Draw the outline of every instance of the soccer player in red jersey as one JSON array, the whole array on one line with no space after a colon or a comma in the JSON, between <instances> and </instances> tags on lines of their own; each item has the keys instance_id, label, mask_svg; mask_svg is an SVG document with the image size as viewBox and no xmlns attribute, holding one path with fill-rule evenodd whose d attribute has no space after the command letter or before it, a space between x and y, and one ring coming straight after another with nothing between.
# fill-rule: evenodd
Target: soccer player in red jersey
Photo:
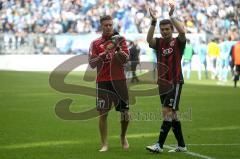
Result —
<instances>
[{"instance_id":1,"label":"soccer player in red jersey","mask_svg":"<svg viewBox=\"0 0 240 159\"><path fill-rule=\"evenodd\" d=\"M160 31L163 38L153 38L155 28L157 21L156 14L151 8L149 10L152 20L147 36L147 41L150 47L156 50L157 59L158 65L157 67L158 71L158 83L160 98L162 106L163 120L158 141L156 144L147 147L145 148L151 152L163 152L163 146L168 134L169 130L172 128L174 134L178 142L178 146L174 149L168 152L182 152L187 151L182 133L180 120L178 118L177 114L180 97L183 82L183 77L181 67L181 60L185 46L186 42L185 31L184 27L177 19L173 17L173 13L176 6L172 3L169 3L170 10L169 15L170 19L165 19L160 21ZM174 30L174 26L178 32L178 35L175 39L172 35ZM165 84L167 80L168 85L173 86L167 90Z\"/></svg>"},{"instance_id":2,"label":"soccer player in red jersey","mask_svg":"<svg viewBox=\"0 0 240 159\"><path fill-rule=\"evenodd\" d=\"M108 151L107 134L107 119L108 113L114 103L115 109L121 113L121 133L120 138L122 146L125 149L129 148L128 139L127 141L126 134L129 121L129 114L128 93L124 71L123 67L127 60L129 56L129 51L126 44L126 39L113 30L113 21L111 16L105 15L100 18L101 27L102 31L102 36L92 42L90 47L89 54L89 63L91 67L97 69L96 88L97 86L97 97L96 101L97 109L99 112L99 127L101 139L101 147L100 152Z\"/></svg>"},{"instance_id":3,"label":"soccer player in red jersey","mask_svg":"<svg viewBox=\"0 0 240 159\"><path fill-rule=\"evenodd\" d=\"M230 54L232 58L232 63L233 63L235 68L234 73L234 88L238 87L237 86L237 82L239 81L240 71L240 41L239 41L234 45L233 45L231 49Z\"/></svg>"}]
</instances>

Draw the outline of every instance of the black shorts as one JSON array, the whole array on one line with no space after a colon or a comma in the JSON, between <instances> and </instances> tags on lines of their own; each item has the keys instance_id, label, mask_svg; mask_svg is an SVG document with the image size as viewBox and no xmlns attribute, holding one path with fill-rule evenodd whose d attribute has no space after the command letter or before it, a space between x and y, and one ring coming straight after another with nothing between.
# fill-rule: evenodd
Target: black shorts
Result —
<instances>
[{"instance_id":1,"label":"black shorts","mask_svg":"<svg viewBox=\"0 0 240 159\"><path fill-rule=\"evenodd\" d=\"M235 65L235 71L239 72L240 74L240 65Z\"/></svg>"},{"instance_id":2,"label":"black shorts","mask_svg":"<svg viewBox=\"0 0 240 159\"><path fill-rule=\"evenodd\" d=\"M97 93L96 106L98 111L105 110L109 110L112 108L112 104L114 104L116 111L120 111L122 112L128 110L129 110L129 99L127 87L126 80L116 80L114 81L110 81L98 82L97 85L96 89Z\"/></svg>"},{"instance_id":3,"label":"black shorts","mask_svg":"<svg viewBox=\"0 0 240 159\"><path fill-rule=\"evenodd\" d=\"M163 107L168 107L173 109L174 110L179 110L179 104L182 87L182 84L175 84L172 90L171 90L165 94L161 94L160 97L161 103ZM159 89L159 94L160 92L160 87Z\"/></svg>"},{"instance_id":4,"label":"black shorts","mask_svg":"<svg viewBox=\"0 0 240 159\"><path fill-rule=\"evenodd\" d=\"M235 65L235 72L234 77L234 81L238 81L239 80L240 72L240 65Z\"/></svg>"}]
</instances>

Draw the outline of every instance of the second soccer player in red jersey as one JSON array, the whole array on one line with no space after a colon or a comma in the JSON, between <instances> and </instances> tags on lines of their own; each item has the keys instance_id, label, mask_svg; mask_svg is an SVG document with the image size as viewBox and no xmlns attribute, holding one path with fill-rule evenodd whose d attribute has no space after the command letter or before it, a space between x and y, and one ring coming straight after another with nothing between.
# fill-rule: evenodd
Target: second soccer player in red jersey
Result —
<instances>
[{"instance_id":1,"label":"second soccer player in red jersey","mask_svg":"<svg viewBox=\"0 0 240 159\"><path fill-rule=\"evenodd\" d=\"M161 127L159 138L156 144L152 145L145 148L151 152L163 152L163 146L169 131L172 128L174 134L178 142L177 148L169 151L172 152L182 152L187 150L185 144L183 137L180 120L178 119L177 112L179 108L179 104L181 91L183 82L183 77L181 67L181 60L185 46L186 42L185 31L183 26L174 16L173 18L173 13L175 8L174 4L170 3L169 4L170 9L169 14L170 19L165 19L160 21L160 30L162 37L160 38L153 38L155 28L157 21L156 15L153 10L150 9L150 14L152 18L152 22L147 35L147 41L150 47L156 50L158 66L157 65L158 73L158 82L160 98L162 106L163 120ZM172 35L174 30L174 26L178 32L178 36L174 39ZM169 85L173 87L166 89L165 87Z\"/></svg>"}]
</instances>

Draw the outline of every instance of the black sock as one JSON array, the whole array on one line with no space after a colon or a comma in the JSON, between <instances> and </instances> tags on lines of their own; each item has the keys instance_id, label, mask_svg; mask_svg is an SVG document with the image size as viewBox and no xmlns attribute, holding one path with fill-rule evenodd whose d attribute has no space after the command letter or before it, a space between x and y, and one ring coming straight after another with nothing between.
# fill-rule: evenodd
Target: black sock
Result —
<instances>
[{"instance_id":1,"label":"black sock","mask_svg":"<svg viewBox=\"0 0 240 159\"><path fill-rule=\"evenodd\" d=\"M161 128L159 137L159 141L158 142L161 148L163 148L163 145L167 137L169 131L172 125L172 122L170 121L163 121Z\"/></svg>"},{"instance_id":2,"label":"black sock","mask_svg":"<svg viewBox=\"0 0 240 159\"><path fill-rule=\"evenodd\" d=\"M174 120L172 122L172 129L176 139L177 139L178 145L178 146L185 147L185 144L182 132L181 125L180 121Z\"/></svg>"}]
</instances>

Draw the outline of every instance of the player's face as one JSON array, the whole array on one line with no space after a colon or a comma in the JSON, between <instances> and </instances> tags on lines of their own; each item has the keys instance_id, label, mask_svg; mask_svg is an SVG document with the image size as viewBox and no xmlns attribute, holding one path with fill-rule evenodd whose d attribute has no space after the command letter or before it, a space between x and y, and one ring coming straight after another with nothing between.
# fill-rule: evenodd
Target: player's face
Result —
<instances>
[{"instance_id":1,"label":"player's face","mask_svg":"<svg viewBox=\"0 0 240 159\"><path fill-rule=\"evenodd\" d=\"M164 39L171 39L172 38L172 34L173 30L172 29L171 24L166 24L164 25L160 25L160 30L161 34Z\"/></svg>"},{"instance_id":2,"label":"player's face","mask_svg":"<svg viewBox=\"0 0 240 159\"><path fill-rule=\"evenodd\" d=\"M103 35L112 35L114 31L113 26L113 21L111 20L105 20L101 23L101 27L102 29Z\"/></svg>"}]
</instances>

